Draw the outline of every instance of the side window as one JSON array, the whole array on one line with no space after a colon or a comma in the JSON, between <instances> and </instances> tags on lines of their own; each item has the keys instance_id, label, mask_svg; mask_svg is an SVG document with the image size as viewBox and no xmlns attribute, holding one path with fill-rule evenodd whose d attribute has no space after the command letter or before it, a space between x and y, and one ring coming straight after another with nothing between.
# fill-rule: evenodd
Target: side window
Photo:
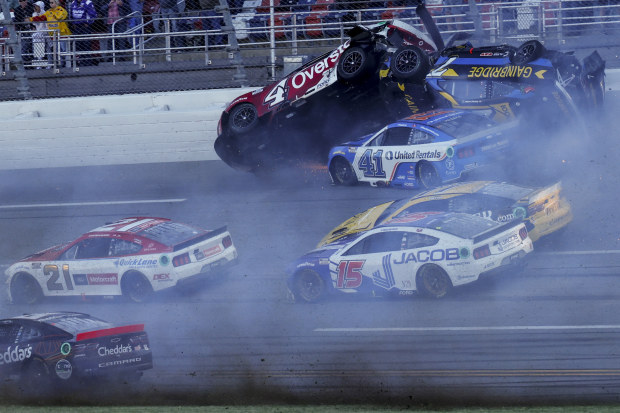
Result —
<instances>
[{"instance_id":1,"label":"side window","mask_svg":"<svg viewBox=\"0 0 620 413\"><path fill-rule=\"evenodd\" d=\"M404 249L411 249L422 248L432 246L438 243L439 239L428 235L408 232L404 234L403 241Z\"/></svg>"},{"instance_id":2,"label":"side window","mask_svg":"<svg viewBox=\"0 0 620 413\"><path fill-rule=\"evenodd\" d=\"M396 251L402 250L403 244L403 232L399 231L394 231L390 232L384 232L371 235L365 238L356 244L345 253L342 255L351 255L366 254Z\"/></svg>"},{"instance_id":3,"label":"side window","mask_svg":"<svg viewBox=\"0 0 620 413\"><path fill-rule=\"evenodd\" d=\"M386 130L386 137L384 141L383 146L403 146L408 144L409 138L411 132L411 128L405 127L394 127Z\"/></svg>"},{"instance_id":4,"label":"side window","mask_svg":"<svg viewBox=\"0 0 620 413\"><path fill-rule=\"evenodd\" d=\"M74 260L76 257L76 253L78 248L78 244L75 244L70 248L63 253L59 258L59 260Z\"/></svg>"},{"instance_id":5,"label":"side window","mask_svg":"<svg viewBox=\"0 0 620 413\"><path fill-rule=\"evenodd\" d=\"M129 241L118 239L111 239L110 254L112 256L120 256L134 254L138 253L142 249L141 245Z\"/></svg>"},{"instance_id":6,"label":"side window","mask_svg":"<svg viewBox=\"0 0 620 413\"><path fill-rule=\"evenodd\" d=\"M24 326L20 331L20 333L17 338L17 342L27 342L37 338L39 338L43 336L42 332L34 327Z\"/></svg>"},{"instance_id":7,"label":"side window","mask_svg":"<svg viewBox=\"0 0 620 413\"><path fill-rule=\"evenodd\" d=\"M382 146L385 138L386 132L385 134L385 131L376 136L370 143L369 146L373 146L374 147L378 146Z\"/></svg>"},{"instance_id":8,"label":"side window","mask_svg":"<svg viewBox=\"0 0 620 413\"><path fill-rule=\"evenodd\" d=\"M86 239L77 244L77 251L76 258L80 259L99 258L108 257L110 254L110 243L111 239L102 237L100 238L92 238Z\"/></svg>"},{"instance_id":9,"label":"side window","mask_svg":"<svg viewBox=\"0 0 620 413\"><path fill-rule=\"evenodd\" d=\"M408 143L409 145L424 144L431 143L434 141L434 137L430 134L418 129L411 129L411 133L409 137Z\"/></svg>"},{"instance_id":10,"label":"side window","mask_svg":"<svg viewBox=\"0 0 620 413\"><path fill-rule=\"evenodd\" d=\"M10 321L0 323L0 346L12 344L16 342L18 331L20 330L20 326Z\"/></svg>"}]
</instances>

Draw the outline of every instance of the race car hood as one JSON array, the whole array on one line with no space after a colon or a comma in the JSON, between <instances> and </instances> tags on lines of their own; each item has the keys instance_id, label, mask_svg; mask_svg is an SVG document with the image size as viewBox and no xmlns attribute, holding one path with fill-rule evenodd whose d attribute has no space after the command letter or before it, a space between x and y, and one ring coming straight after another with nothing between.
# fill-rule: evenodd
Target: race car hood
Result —
<instances>
[{"instance_id":1,"label":"race car hood","mask_svg":"<svg viewBox=\"0 0 620 413\"><path fill-rule=\"evenodd\" d=\"M394 200L371 208L350 218L334 228L318 243L317 248L322 247L328 244L332 244L346 236L371 229L375 226L377 220L388 207L394 203ZM337 244L341 246L343 244Z\"/></svg>"},{"instance_id":2,"label":"race car hood","mask_svg":"<svg viewBox=\"0 0 620 413\"><path fill-rule=\"evenodd\" d=\"M70 243L63 243L65 244L60 244L32 254L21 259L20 262L29 261L46 261L55 259L60 251L61 251Z\"/></svg>"}]
</instances>

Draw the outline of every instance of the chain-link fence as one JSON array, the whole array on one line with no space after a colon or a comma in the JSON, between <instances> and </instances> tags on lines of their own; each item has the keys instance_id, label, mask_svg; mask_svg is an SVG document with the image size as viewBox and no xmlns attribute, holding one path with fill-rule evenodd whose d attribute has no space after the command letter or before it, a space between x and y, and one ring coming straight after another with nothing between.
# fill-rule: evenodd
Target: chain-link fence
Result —
<instances>
[{"instance_id":1,"label":"chain-link fence","mask_svg":"<svg viewBox=\"0 0 620 413\"><path fill-rule=\"evenodd\" d=\"M418 1L409 0L363 1L313 0L199 0L41 0L38 9L26 0L0 0L4 17L0 22L0 100L147 92L264 85L291 68L342 43L346 38L346 30L356 24L370 24L389 19L404 20L420 30L425 31L416 12ZM561 1L536 0L520 1L429 0L425 3L444 39L457 32L470 32L483 44L509 43L516 44L534 37L561 48L568 44L594 47L614 44L620 31L620 3L614 0L586 1L567 0Z\"/></svg>"}]
</instances>

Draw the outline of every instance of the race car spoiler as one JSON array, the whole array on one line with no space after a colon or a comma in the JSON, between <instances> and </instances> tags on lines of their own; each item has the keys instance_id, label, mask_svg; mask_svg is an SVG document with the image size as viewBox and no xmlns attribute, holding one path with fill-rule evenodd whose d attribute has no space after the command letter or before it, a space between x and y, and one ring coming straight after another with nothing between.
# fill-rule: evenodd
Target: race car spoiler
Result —
<instances>
[{"instance_id":1,"label":"race car spoiler","mask_svg":"<svg viewBox=\"0 0 620 413\"><path fill-rule=\"evenodd\" d=\"M76 337L76 341L80 341L92 339L106 336L115 335L120 335L140 332L144 332L144 324L136 324L134 325L122 326L80 333L78 333Z\"/></svg>"},{"instance_id":2,"label":"race car spoiler","mask_svg":"<svg viewBox=\"0 0 620 413\"><path fill-rule=\"evenodd\" d=\"M500 226L487 231L475 236L473 240L474 244L478 243L494 236L505 231L510 228L517 227L524 224L520 220L518 221L511 221Z\"/></svg>"},{"instance_id":3,"label":"race car spoiler","mask_svg":"<svg viewBox=\"0 0 620 413\"><path fill-rule=\"evenodd\" d=\"M182 242L178 244L173 247L173 251L177 251L188 247L194 244L208 239L213 238L227 231L227 225L217 229L206 233L199 236Z\"/></svg>"}]
</instances>

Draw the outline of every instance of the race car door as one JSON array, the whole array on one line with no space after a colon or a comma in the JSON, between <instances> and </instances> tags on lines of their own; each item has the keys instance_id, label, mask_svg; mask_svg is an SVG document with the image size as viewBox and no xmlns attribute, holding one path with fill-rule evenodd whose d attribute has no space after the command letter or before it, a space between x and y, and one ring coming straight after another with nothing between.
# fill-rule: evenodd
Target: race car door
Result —
<instances>
[{"instance_id":1,"label":"race car door","mask_svg":"<svg viewBox=\"0 0 620 413\"><path fill-rule=\"evenodd\" d=\"M111 245L114 239L106 237L85 238L75 244L61 255L57 261L44 266L44 273L47 277L47 288L50 295L113 295L120 294L119 278L116 263L117 258L111 255Z\"/></svg>"},{"instance_id":2,"label":"race car door","mask_svg":"<svg viewBox=\"0 0 620 413\"><path fill-rule=\"evenodd\" d=\"M400 288L404 285L411 285L403 282L408 276L404 267L394 266L394 260L399 257L404 233L403 231L388 231L382 230L368 235L362 238L350 248L341 255L336 274L332 274L334 287L344 292L361 291L378 293L382 290L390 290L395 287Z\"/></svg>"}]
</instances>

